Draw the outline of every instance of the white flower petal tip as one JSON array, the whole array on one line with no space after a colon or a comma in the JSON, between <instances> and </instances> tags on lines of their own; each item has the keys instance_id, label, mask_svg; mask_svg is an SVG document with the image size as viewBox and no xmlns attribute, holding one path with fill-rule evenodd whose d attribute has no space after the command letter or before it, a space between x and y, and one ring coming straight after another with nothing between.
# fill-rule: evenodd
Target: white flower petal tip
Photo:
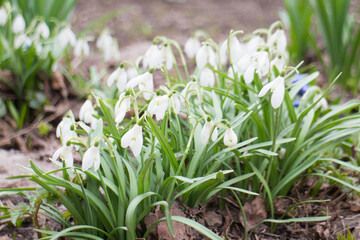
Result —
<instances>
[{"instance_id":1,"label":"white flower petal tip","mask_svg":"<svg viewBox=\"0 0 360 240\"><path fill-rule=\"evenodd\" d=\"M131 129L126 133L125 133L121 139L121 147L124 148L130 147L135 157L139 156L143 145L143 138L142 131L142 127L137 124L136 123L132 129Z\"/></svg>"},{"instance_id":2,"label":"white flower petal tip","mask_svg":"<svg viewBox=\"0 0 360 240\"><path fill-rule=\"evenodd\" d=\"M96 171L99 169L100 165L100 154L99 147L94 145L92 145L85 153L83 157L82 166L82 170L85 171L86 171L93 166L94 166L94 171Z\"/></svg>"},{"instance_id":3,"label":"white flower petal tip","mask_svg":"<svg viewBox=\"0 0 360 240\"><path fill-rule=\"evenodd\" d=\"M156 120L158 121L163 119L168 108L169 104L169 97L166 95L162 96L155 96L150 102L147 110L150 114L152 117L152 115L156 115Z\"/></svg>"},{"instance_id":4,"label":"white flower petal tip","mask_svg":"<svg viewBox=\"0 0 360 240\"><path fill-rule=\"evenodd\" d=\"M236 145L237 143L237 137L235 133L232 129L226 129L224 137L224 144L228 147L232 147Z\"/></svg>"},{"instance_id":5,"label":"white flower petal tip","mask_svg":"<svg viewBox=\"0 0 360 240\"><path fill-rule=\"evenodd\" d=\"M258 95L258 97L263 97L271 88L272 93L271 102L272 107L275 109L279 108L281 105L284 99L285 89L285 81L284 77L280 76L279 76L272 81L266 84L261 90Z\"/></svg>"}]
</instances>

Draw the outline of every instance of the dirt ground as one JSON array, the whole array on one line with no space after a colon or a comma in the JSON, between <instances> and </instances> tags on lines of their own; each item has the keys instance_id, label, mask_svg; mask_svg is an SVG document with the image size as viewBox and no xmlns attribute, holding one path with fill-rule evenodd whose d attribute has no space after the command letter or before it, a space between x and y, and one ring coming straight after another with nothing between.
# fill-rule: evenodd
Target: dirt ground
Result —
<instances>
[{"instance_id":1,"label":"dirt ground","mask_svg":"<svg viewBox=\"0 0 360 240\"><path fill-rule=\"evenodd\" d=\"M258 28L266 28L273 22L279 20L278 13L282 8L282 0L163 0L78 0L71 22L75 31L79 32L91 23L103 16L117 10L121 12L118 16L108 21L106 25L118 40L122 59L133 60L138 56L144 53L155 36L163 35L176 40L183 44L188 37L196 30L204 30L217 41L223 41L231 30L243 30L246 34ZM260 239L334 239L336 230L340 231L346 229L346 219L350 219L352 229L359 229L358 223L360 207L352 211L350 206L347 202L344 208L332 208L333 212L328 212L337 222L332 224L328 222L321 225L309 224L295 224L281 227L279 232L272 234L265 228L260 229L256 236ZM41 169L50 170L55 168L49 159L59 146L59 142L55 138L53 133L44 140L48 143L39 149L31 149L27 152L23 152L13 149L0 149L0 188L32 186L31 183L19 180L5 180L6 177L27 173L27 171L17 165L29 166L29 159L33 160ZM216 210L211 207L207 210L201 209L187 209L185 214L204 214L203 219L207 225L218 231L235 235L233 239L237 239L236 235L241 227L241 220L238 215L229 217L229 212L240 211L230 204L228 210ZM24 229L5 229L0 227L0 239L12 239L13 232L20 239L35 239L33 233L25 234ZM326 211L330 207L324 204L321 208L311 209L312 206L299 207L297 211L311 214L320 210ZM93 54L90 60L92 64L99 64L101 57L97 54ZM94 38L102 31L103 27L99 27L94 30ZM336 199L344 195L331 196ZM341 212L345 208L349 213ZM311 229L306 234L304 229ZM205 214L206 210L212 213Z\"/></svg>"}]
</instances>

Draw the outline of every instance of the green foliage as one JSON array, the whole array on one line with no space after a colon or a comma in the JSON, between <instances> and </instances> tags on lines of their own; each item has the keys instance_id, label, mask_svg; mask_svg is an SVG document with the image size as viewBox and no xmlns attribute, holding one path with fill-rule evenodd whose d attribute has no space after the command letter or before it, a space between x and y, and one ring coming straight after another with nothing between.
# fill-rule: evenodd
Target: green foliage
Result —
<instances>
[{"instance_id":1,"label":"green foliage","mask_svg":"<svg viewBox=\"0 0 360 240\"><path fill-rule=\"evenodd\" d=\"M294 75L299 67L287 67L285 50L286 46L285 36L280 23L275 23L270 28L256 31L250 40L245 37L241 45L237 38L241 31L232 31L223 45L219 45L209 38L196 57L197 67L190 78L184 55L178 43L165 37L156 38L150 51L142 57L142 65L125 62L115 70L120 76L110 75L106 87L103 83L95 89L81 108L78 122L70 111L58 125L57 133L62 145L54 154L52 161L58 165L59 169L46 173L31 162L31 175L23 176L38 184L66 207L67 213L49 212L52 218L62 223L65 228L60 232L38 230L47 236L42 239L56 239L60 237L99 239L134 239L138 237L147 237L152 228L160 221L167 221L169 232L173 234L172 220L190 225L212 239L220 239L208 229L190 220L170 215L170 208L176 200L189 207L204 204L213 196L233 193L246 221L243 205L257 195L261 195L266 201L269 218L262 221L272 224L298 222L327 220L328 216L317 216L306 218L275 218L273 198L288 194L295 181L307 176L314 176L340 184L353 191L360 192L360 188L352 183L342 171L331 172L333 164L355 172L360 172L353 160L335 158L349 151L344 147L360 134L359 100L353 100L341 105L328 105L326 98L337 78L324 91L313 83L320 73L311 72L294 81ZM166 216L145 230L145 218L157 205ZM167 83L154 90L154 71ZM75 150L82 160L81 167L73 163ZM129 81L123 78L132 67L136 74ZM239 49L248 51L244 59L236 58ZM328 163L327 168L316 168L324 162ZM96 80L100 75L95 71L91 76ZM149 57L151 51L155 51L154 56ZM132 114L126 119L125 114Z\"/></svg>"},{"instance_id":2,"label":"green foliage","mask_svg":"<svg viewBox=\"0 0 360 240\"><path fill-rule=\"evenodd\" d=\"M289 47L290 55L297 61L306 58L306 53L311 49L315 52L328 78L332 80L339 72L343 72L338 82L346 89L351 89L354 93L358 92L360 70L360 63L358 59L360 50L359 46L360 42L360 29L357 24L357 15L349 14L351 0L331 0L327 1L321 0L296 0L292 1L288 0L283 0L286 12L282 13L283 18L290 32L291 43Z\"/></svg>"},{"instance_id":3,"label":"green foliage","mask_svg":"<svg viewBox=\"0 0 360 240\"><path fill-rule=\"evenodd\" d=\"M59 33L63 28L76 1L23 1L21 0L12 2L6 1L0 6L6 12L7 16L4 23L0 30L0 69L11 73L1 76L0 81L7 86L8 90L7 95L3 98L1 102L6 104L7 109L15 121L18 129L22 128L25 122L32 121L34 115L41 113L42 109L49 101L45 95L46 85L48 85L54 68L59 60L66 51L66 47L59 47ZM17 18L22 18L23 15L26 21L25 26L20 23ZM43 26L45 22L52 25L51 30L48 29L47 25ZM2 103L1 117L6 112ZM14 31L15 24L19 30Z\"/></svg>"},{"instance_id":4,"label":"green foliage","mask_svg":"<svg viewBox=\"0 0 360 240\"><path fill-rule=\"evenodd\" d=\"M337 240L354 240L356 239L354 235L350 232L349 228L348 227L346 234L338 233L337 236Z\"/></svg>"},{"instance_id":5,"label":"green foliage","mask_svg":"<svg viewBox=\"0 0 360 240\"><path fill-rule=\"evenodd\" d=\"M42 17L52 30L56 25L56 23L64 22L68 22L70 18L72 12L78 0L64 0L60 1L56 0L34 0L30 1L26 0L13 0L12 3L20 12L24 14L24 17L27 24L30 24L35 18Z\"/></svg>"}]
</instances>

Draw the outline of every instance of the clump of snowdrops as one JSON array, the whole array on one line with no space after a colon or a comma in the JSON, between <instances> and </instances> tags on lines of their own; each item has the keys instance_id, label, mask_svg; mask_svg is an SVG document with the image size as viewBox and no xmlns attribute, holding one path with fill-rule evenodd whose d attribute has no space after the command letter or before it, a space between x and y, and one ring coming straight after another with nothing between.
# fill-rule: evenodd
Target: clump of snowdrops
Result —
<instances>
[{"instance_id":1,"label":"clump of snowdrops","mask_svg":"<svg viewBox=\"0 0 360 240\"><path fill-rule=\"evenodd\" d=\"M133 239L137 237L147 237L152 228L160 221L168 221L169 232L173 233L172 220L190 225L212 239L222 239L208 229L192 220L177 216L170 216L169 209L175 200L190 207L206 203L210 198L219 194L230 194L234 196L246 221L242 205L260 193L267 202L269 218L262 221L277 223L282 222L274 219L273 198L287 194L295 181L304 176L303 174L326 178L345 185L352 190L359 191L358 187L331 175L331 171L321 169L313 170L316 164L323 162L358 171L356 160L350 156L347 162L334 158L333 149L337 149L346 153L346 146L353 145L358 151L359 113L349 113L358 109L360 101L354 100L342 105L333 106L327 103L326 97L330 90L324 90L313 84L319 72L297 74L298 67L288 66L285 35L281 23L277 22L268 29L260 29L245 37L241 31L232 31L225 41L219 45L199 31L187 40L184 47L185 56L179 43L165 37L156 37L147 52L134 63L123 61L105 80L103 90L92 94L80 110L78 121L70 111L62 120L55 131L62 145L53 155L52 160L60 169L46 174L31 162L31 168L35 173L28 178L38 183L51 194L58 196L68 212L64 214L54 209L45 212L62 223L65 229L61 232L38 230L49 239L61 237L79 237L97 239ZM144 219L158 204L165 213L165 217L149 227L144 226ZM327 217L320 216L303 219L285 219L284 222L299 221L324 221ZM154 74L163 84L154 89ZM74 153L81 157L80 165L74 164ZM245 237L248 230L244 227ZM60 172L61 177L53 173Z\"/></svg>"},{"instance_id":2,"label":"clump of snowdrops","mask_svg":"<svg viewBox=\"0 0 360 240\"><path fill-rule=\"evenodd\" d=\"M68 52L69 48L73 48L74 57L79 58L89 55L89 48L86 37L81 37L77 38L67 23L67 19L47 18L43 16L32 15L35 13L22 12L16 5L9 1L5 1L0 7L0 69L5 72L10 72L10 77L1 77L0 81L8 86L9 90L6 95L0 99L0 117L3 117L8 111L16 122L18 130L22 128L25 122L29 122L33 120L34 113L41 113L44 106L49 103L49 96L46 96L45 86L51 77L53 72L57 70L58 62ZM56 5L57 11L62 11L64 14L72 8L64 3L57 3L53 1L45 6L54 11L53 5ZM34 3L28 3L30 9L31 4L37 5ZM49 28L49 22L53 27ZM27 6L25 1L22 5ZM34 5L32 10L37 9ZM25 21L24 15L28 16ZM67 7L65 10L61 7ZM31 14L32 18L28 18Z\"/></svg>"}]
</instances>

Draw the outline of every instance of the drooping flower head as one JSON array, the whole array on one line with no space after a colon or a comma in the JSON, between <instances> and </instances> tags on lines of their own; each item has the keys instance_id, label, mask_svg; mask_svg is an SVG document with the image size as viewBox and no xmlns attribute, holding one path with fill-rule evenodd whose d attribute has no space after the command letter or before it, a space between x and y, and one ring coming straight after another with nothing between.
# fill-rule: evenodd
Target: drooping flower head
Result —
<instances>
[{"instance_id":1,"label":"drooping flower head","mask_svg":"<svg viewBox=\"0 0 360 240\"><path fill-rule=\"evenodd\" d=\"M119 92L123 92L125 90L127 82L127 74L124 68L122 67L118 67L116 70L111 73L107 81L107 86L110 87L115 83L113 82L115 82Z\"/></svg>"},{"instance_id":2,"label":"drooping flower head","mask_svg":"<svg viewBox=\"0 0 360 240\"><path fill-rule=\"evenodd\" d=\"M143 95L146 100L150 100L153 94L154 89L153 78L153 74L148 71L144 73L140 75L139 75L132 79L127 83L126 88L135 88L137 85L139 88L139 90L144 91Z\"/></svg>"},{"instance_id":3,"label":"drooping flower head","mask_svg":"<svg viewBox=\"0 0 360 240\"><path fill-rule=\"evenodd\" d=\"M211 137L212 141L216 141L216 140L218 136L218 132L216 126L213 130L212 135L211 132L211 131L214 126L214 125L213 121L209 120L211 121L206 121L206 122L203 127L201 133L201 141L203 144L207 144L209 140L211 134Z\"/></svg>"},{"instance_id":4,"label":"drooping flower head","mask_svg":"<svg viewBox=\"0 0 360 240\"><path fill-rule=\"evenodd\" d=\"M94 166L94 171L96 171L99 169L100 165L100 150L98 145L97 147L94 143L90 148L88 148L86 152L84 154L82 162L82 169L83 171L87 171L90 167Z\"/></svg>"},{"instance_id":5,"label":"drooping flower head","mask_svg":"<svg viewBox=\"0 0 360 240\"><path fill-rule=\"evenodd\" d=\"M127 112L130 111L131 98L125 96L125 93L122 93L119 98L115 106L115 122L117 125L121 123L123 120Z\"/></svg>"},{"instance_id":6,"label":"drooping flower head","mask_svg":"<svg viewBox=\"0 0 360 240\"><path fill-rule=\"evenodd\" d=\"M206 87L214 87L215 85L215 75L213 71L208 68L204 68L201 72L200 74L199 81L201 86Z\"/></svg>"},{"instance_id":7,"label":"drooping flower head","mask_svg":"<svg viewBox=\"0 0 360 240\"><path fill-rule=\"evenodd\" d=\"M205 44L199 49L196 55L196 64L198 68L202 68L206 66L206 64L210 64L211 66L215 66L216 60L215 54L213 49L207 44Z\"/></svg>"},{"instance_id":8,"label":"drooping flower head","mask_svg":"<svg viewBox=\"0 0 360 240\"><path fill-rule=\"evenodd\" d=\"M156 120L158 121L163 119L168 108L169 104L169 97L166 95L162 95L164 96L154 96L152 100L150 102L148 106L147 111L152 115L156 115Z\"/></svg>"},{"instance_id":9,"label":"drooping flower head","mask_svg":"<svg viewBox=\"0 0 360 240\"><path fill-rule=\"evenodd\" d=\"M184 49L185 53L187 56L187 57L191 59L195 57L197 53L201 46L201 45L200 41L196 38L195 37L191 37L185 42Z\"/></svg>"},{"instance_id":10,"label":"drooping flower head","mask_svg":"<svg viewBox=\"0 0 360 240\"><path fill-rule=\"evenodd\" d=\"M266 84L261 90L258 95L259 97L263 97L270 89L272 93L271 102L272 107L276 109L280 106L283 101L285 92L285 80L283 76L279 76L272 81Z\"/></svg>"},{"instance_id":11,"label":"drooping flower head","mask_svg":"<svg viewBox=\"0 0 360 240\"><path fill-rule=\"evenodd\" d=\"M50 31L48 25L44 22L43 21L39 23L36 28L35 33L36 37L39 38L41 37L45 39L48 39L50 35Z\"/></svg>"},{"instance_id":12,"label":"drooping flower head","mask_svg":"<svg viewBox=\"0 0 360 240\"><path fill-rule=\"evenodd\" d=\"M229 147L232 147L237 144L237 136L233 130L234 129L228 128L227 128L225 132L224 139L224 144Z\"/></svg>"},{"instance_id":13,"label":"drooping flower head","mask_svg":"<svg viewBox=\"0 0 360 240\"><path fill-rule=\"evenodd\" d=\"M17 15L13 21L12 25L12 29L13 33L17 34L22 33L25 31L26 24L24 19L22 15L18 14L20 15Z\"/></svg>"},{"instance_id":14,"label":"drooping flower head","mask_svg":"<svg viewBox=\"0 0 360 240\"><path fill-rule=\"evenodd\" d=\"M143 145L143 138L142 131L142 127L137 124L135 124L133 128L132 128L126 133L125 133L121 139L121 147L124 148L130 147L130 148L133 153L135 157L139 156Z\"/></svg>"}]
</instances>

